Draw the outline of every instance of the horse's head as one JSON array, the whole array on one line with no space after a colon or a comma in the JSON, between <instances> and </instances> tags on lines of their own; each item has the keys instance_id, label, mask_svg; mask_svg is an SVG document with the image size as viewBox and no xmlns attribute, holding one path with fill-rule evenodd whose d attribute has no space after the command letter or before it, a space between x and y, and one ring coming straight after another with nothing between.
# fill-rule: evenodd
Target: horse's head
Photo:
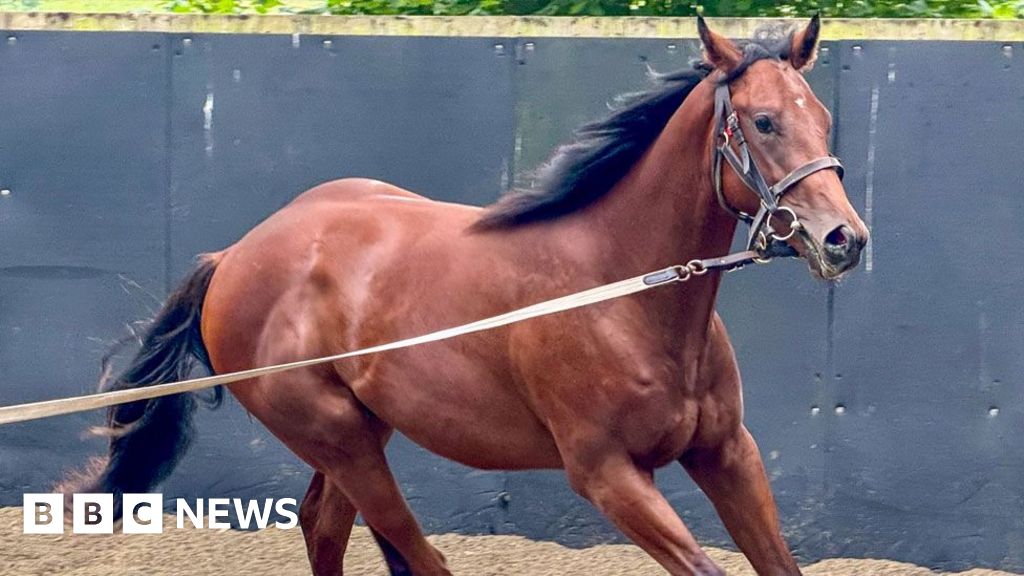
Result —
<instances>
[{"instance_id":1,"label":"horse's head","mask_svg":"<svg viewBox=\"0 0 1024 576\"><path fill-rule=\"evenodd\" d=\"M785 241L807 260L812 272L825 279L835 279L858 263L870 233L849 202L841 181L841 166L829 156L830 113L813 93L801 73L811 66L817 54L819 20L816 15L804 29L738 45L710 30L702 18L697 23L707 62L716 69L709 78L723 88L716 90L716 124L712 132L721 169L719 199L726 208L744 218L753 218L755 227L766 233L762 243L773 237ZM756 229L752 244L758 241Z\"/></svg>"}]
</instances>

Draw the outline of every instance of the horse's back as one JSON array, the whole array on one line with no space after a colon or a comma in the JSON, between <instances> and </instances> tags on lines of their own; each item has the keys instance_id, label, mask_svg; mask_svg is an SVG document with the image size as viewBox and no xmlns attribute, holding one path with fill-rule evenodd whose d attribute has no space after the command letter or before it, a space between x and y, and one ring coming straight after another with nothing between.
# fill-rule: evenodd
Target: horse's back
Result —
<instances>
[{"instance_id":1,"label":"horse's back","mask_svg":"<svg viewBox=\"0 0 1024 576\"><path fill-rule=\"evenodd\" d=\"M323 183L297 196L291 203L268 219L269 226L273 226L275 220L290 220L288 227L300 220L304 228L347 226L391 226L394 230L417 233L419 228L428 227L434 230L447 230L454 234L462 235L480 215L479 207L434 200L384 181L364 178L348 178Z\"/></svg>"},{"instance_id":2,"label":"horse's back","mask_svg":"<svg viewBox=\"0 0 1024 576\"><path fill-rule=\"evenodd\" d=\"M292 204L297 204L312 201L350 201L368 198L376 196L415 199L427 201L423 196L384 181L368 178L345 178L322 183L310 189L296 197Z\"/></svg>"},{"instance_id":3,"label":"horse's back","mask_svg":"<svg viewBox=\"0 0 1024 576\"><path fill-rule=\"evenodd\" d=\"M267 218L222 253L217 272L213 278L207 304L233 302L243 298L260 300L264 311L270 310L289 291L318 280L344 284L354 281L364 282L371 276L387 275L389 269L408 267L408 260L415 260L417 251L439 252L438 246L450 245L452 238L467 235L469 226L478 218L479 208L435 201L385 182L360 177L327 182L310 189ZM259 287L252 285L258 277Z\"/></svg>"}]
</instances>

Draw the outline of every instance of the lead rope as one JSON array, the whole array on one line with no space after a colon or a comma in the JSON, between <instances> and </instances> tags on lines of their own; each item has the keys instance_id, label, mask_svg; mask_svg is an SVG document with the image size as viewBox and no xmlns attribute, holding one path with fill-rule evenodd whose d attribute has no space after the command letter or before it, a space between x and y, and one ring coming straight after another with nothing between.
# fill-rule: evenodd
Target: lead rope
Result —
<instances>
[{"instance_id":1,"label":"lead rope","mask_svg":"<svg viewBox=\"0 0 1024 576\"><path fill-rule=\"evenodd\" d=\"M744 251L717 258L690 261L685 265L676 265L664 269L535 304L499 315L423 335L344 353L241 371L137 388L104 392L81 396L0 407L0 425L14 423L108 407L125 403L202 390L216 386L307 367L444 340L467 334L488 330L534 318L583 307L677 282L682 283L713 270L732 271L754 262L767 262L773 254L757 251Z\"/></svg>"}]
</instances>

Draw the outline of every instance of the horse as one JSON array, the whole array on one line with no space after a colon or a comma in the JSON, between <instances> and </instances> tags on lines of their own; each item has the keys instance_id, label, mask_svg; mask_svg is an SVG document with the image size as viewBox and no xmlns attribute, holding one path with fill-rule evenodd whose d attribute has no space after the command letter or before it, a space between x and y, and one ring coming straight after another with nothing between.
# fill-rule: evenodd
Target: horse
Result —
<instances>
[{"instance_id":1,"label":"horse","mask_svg":"<svg viewBox=\"0 0 1024 576\"><path fill-rule=\"evenodd\" d=\"M691 259L727 254L739 219L755 221L751 245L781 244L807 263L813 277L832 281L856 266L869 232L845 196L838 162L827 154L831 117L802 76L816 58L820 21L793 29L763 27L752 39L734 42L711 30L701 17L697 24L704 55L688 69L656 77L654 88L623 100L606 118L588 124L540 170L535 188L512 191L485 208L434 201L381 181L345 178L309 189L221 252L205 254L157 315L129 366L107 389L125 389L182 379L197 365L222 373L325 355L423 334ZM733 539L760 575L801 573L781 534L777 511L757 445L743 423L742 388L734 351L714 304L723 273L713 270L680 284L446 341L247 380L226 386L243 407L315 471L298 513L311 568L315 575L341 574L346 547L357 512L372 530L392 574L448 575L445 557L426 540L390 471L384 448L395 429L436 454L475 468L496 470L563 469L572 488L671 574L722 574L654 484L653 471L677 461L706 493ZM117 406L108 411L109 452L63 485L64 492L148 492L167 477L190 444L193 411L204 397L182 394Z\"/></svg>"}]
</instances>

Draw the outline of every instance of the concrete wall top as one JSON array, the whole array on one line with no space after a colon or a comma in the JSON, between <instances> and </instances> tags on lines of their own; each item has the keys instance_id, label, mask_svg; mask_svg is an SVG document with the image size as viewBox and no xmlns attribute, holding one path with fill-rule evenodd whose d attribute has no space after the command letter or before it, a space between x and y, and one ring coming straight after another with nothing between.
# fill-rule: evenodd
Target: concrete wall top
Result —
<instances>
[{"instance_id":1,"label":"concrete wall top","mask_svg":"<svg viewBox=\"0 0 1024 576\"><path fill-rule=\"evenodd\" d=\"M586 17L496 16L368 16L278 15L124 14L30 12L0 12L0 30L49 30L253 34L306 34L368 36L530 37L615 38L696 38L696 19L686 17ZM1024 41L1024 20L891 19L828 19L823 22L822 40L925 40L948 41ZM765 23L799 20L755 18L715 18L710 20L717 30L730 37L749 37L754 29Z\"/></svg>"}]
</instances>

